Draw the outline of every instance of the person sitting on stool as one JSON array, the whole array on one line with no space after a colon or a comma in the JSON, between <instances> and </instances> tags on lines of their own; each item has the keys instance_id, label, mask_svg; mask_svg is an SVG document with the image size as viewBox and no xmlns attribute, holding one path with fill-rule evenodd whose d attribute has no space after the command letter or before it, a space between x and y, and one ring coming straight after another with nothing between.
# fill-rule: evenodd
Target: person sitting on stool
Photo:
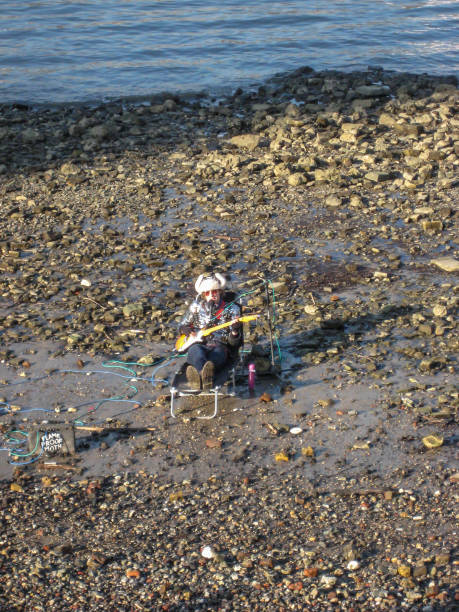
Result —
<instances>
[{"instance_id":1,"label":"person sitting on stool","mask_svg":"<svg viewBox=\"0 0 459 612\"><path fill-rule=\"evenodd\" d=\"M237 321L230 326L217 330L199 342L192 344L188 350L187 358L188 366L186 372L186 378L191 388L196 390L213 388L215 373L224 367L227 362L232 358L242 342L242 325ZM216 326L222 323L237 319L241 316L241 309L239 305L233 302L227 304L224 299L225 277L218 273L208 276L200 275L196 281L195 288L198 295L189 307L179 326L179 333L188 336L192 335L203 329Z\"/></svg>"}]
</instances>

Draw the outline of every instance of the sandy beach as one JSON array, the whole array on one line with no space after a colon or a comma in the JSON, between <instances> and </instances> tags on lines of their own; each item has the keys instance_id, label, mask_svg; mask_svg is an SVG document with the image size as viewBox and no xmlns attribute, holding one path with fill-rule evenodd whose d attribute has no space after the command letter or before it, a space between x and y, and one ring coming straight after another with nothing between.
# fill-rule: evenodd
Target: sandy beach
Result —
<instances>
[{"instance_id":1,"label":"sandy beach","mask_svg":"<svg viewBox=\"0 0 459 612\"><path fill-rule=\"evenodd\" d=\"M256 91L237 91L228 99L166 95L135 103L125 100L98 106L0 107L1 278L0 315L1 546L0 601L3 610L434 610L453 610L457 605L457 449L458 153L457 84L453 78L374 71L347 74L306 68L274 78ZM181 362L172 353L178 323L192 295L195 276L212 269L231 274L233 289L243 294L245 309L265 312L266 286L275 305L275 348L278 376L269 375L269 337L266 316L246 328L246 339L258 368L254 394L241 379L235 397L222 401L216 419L201 419L212 412L212 401L182 402L171 417L169 382ZM30 426L66 423L75 428L76 453L51 458L24 444Z\"/></svg>"}]
</instances>

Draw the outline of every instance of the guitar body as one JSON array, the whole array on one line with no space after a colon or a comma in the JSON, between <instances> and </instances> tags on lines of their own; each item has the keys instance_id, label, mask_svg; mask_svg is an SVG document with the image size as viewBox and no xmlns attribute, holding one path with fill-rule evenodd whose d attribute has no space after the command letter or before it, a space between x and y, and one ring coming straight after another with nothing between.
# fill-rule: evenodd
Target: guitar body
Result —
<instances>
[{"instance_id":1,"label":"guitar body","mask_svg":"<svg viewBox=\"0 0 459 612\"><path fill-rule=\"evenodd\" d=\"M175 344L175 350L178 352L185 352L193 343L202 342L203 337L209 335L215 331L232 325L237 322L241 322L243 323L257 319L259 315L245 315L238 318L210 328L201 330L195 334L187 336L183 334L178 338Z\"/></svg>"},{"instance_id":2,"label":"guitar body","mask_svg":"<svg viewBox=\"0 0 459 612\"><path fill-rule=\"evenodd\" d=\"M175 344L175 350L178 352L183 352L187 351L189 347L193 344L198 342L202 342L202 338L198 335L192 336L193 335L187 336L183 333L177 340Z\"/></svg>"}]
</instances>

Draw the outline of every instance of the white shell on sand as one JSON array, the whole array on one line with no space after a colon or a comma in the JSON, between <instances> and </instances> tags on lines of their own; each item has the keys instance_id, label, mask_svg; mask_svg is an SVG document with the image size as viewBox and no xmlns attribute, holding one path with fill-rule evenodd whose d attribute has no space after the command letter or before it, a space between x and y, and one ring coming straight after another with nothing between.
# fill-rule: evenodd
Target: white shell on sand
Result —
<instances>
[{"instance_id":1,"label":"white shell on sand","mask_svg":"<svg viewBox=\"0 0 459 612\"><path fill-rule=\"evenodd\" d=\"M204 546L201 551L201 555L205 558L210 559L214 556L214 553L211 547L209 546Z\"/></svg>"},{"instance_id":2,"label":"white shell on sand","mask_svg":"<svg viewBox=\"0 0 459 612\"><path fill-rule=\"evenodd\" d=\"M351 560L347 565L347 569L352 571L358 569L360 566L360 562L356 560Z\"/></svg>"},{"instance_id":3,"label":"white shell on sand","mask_svg":"<svg viewBox=\"0 0 459 612\"><path fill-rule=\"evenodd\" d=\"M298 434L302 433L303 430L299 427L293 427L290 429L290 433L294 435L298 435Z\"/></svg>"}]
</instances>

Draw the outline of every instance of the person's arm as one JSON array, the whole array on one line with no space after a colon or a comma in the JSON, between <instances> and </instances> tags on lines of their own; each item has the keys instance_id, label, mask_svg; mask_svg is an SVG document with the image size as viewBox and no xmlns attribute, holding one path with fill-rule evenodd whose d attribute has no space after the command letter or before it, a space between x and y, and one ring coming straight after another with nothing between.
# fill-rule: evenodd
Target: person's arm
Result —
<instances>
[{"instance_id":1,"label":"person's arm","mask_svg":"<svg viewBox=\"0 0 459 612\"><path fill-rule=\"evenodd\" d=\"M236 347L240 345L242 340L242 324L238 321L230 326L228 335L227 339L229 346ZM240 309L237 305L233 305L231 309L230 316L230 320L234 319L242 315Z\"/></svg>"},{"instance_id":2,"label":"person's arm","mask_svg":"<svg viewBox=\"0 0 459 612\"><path fill-rule=\"evenodd\" d=\"M187 310L183 318L179 324L179 333L187 336L197 331L194 324L194 302Z\"/></svg>"}]
</instances>

